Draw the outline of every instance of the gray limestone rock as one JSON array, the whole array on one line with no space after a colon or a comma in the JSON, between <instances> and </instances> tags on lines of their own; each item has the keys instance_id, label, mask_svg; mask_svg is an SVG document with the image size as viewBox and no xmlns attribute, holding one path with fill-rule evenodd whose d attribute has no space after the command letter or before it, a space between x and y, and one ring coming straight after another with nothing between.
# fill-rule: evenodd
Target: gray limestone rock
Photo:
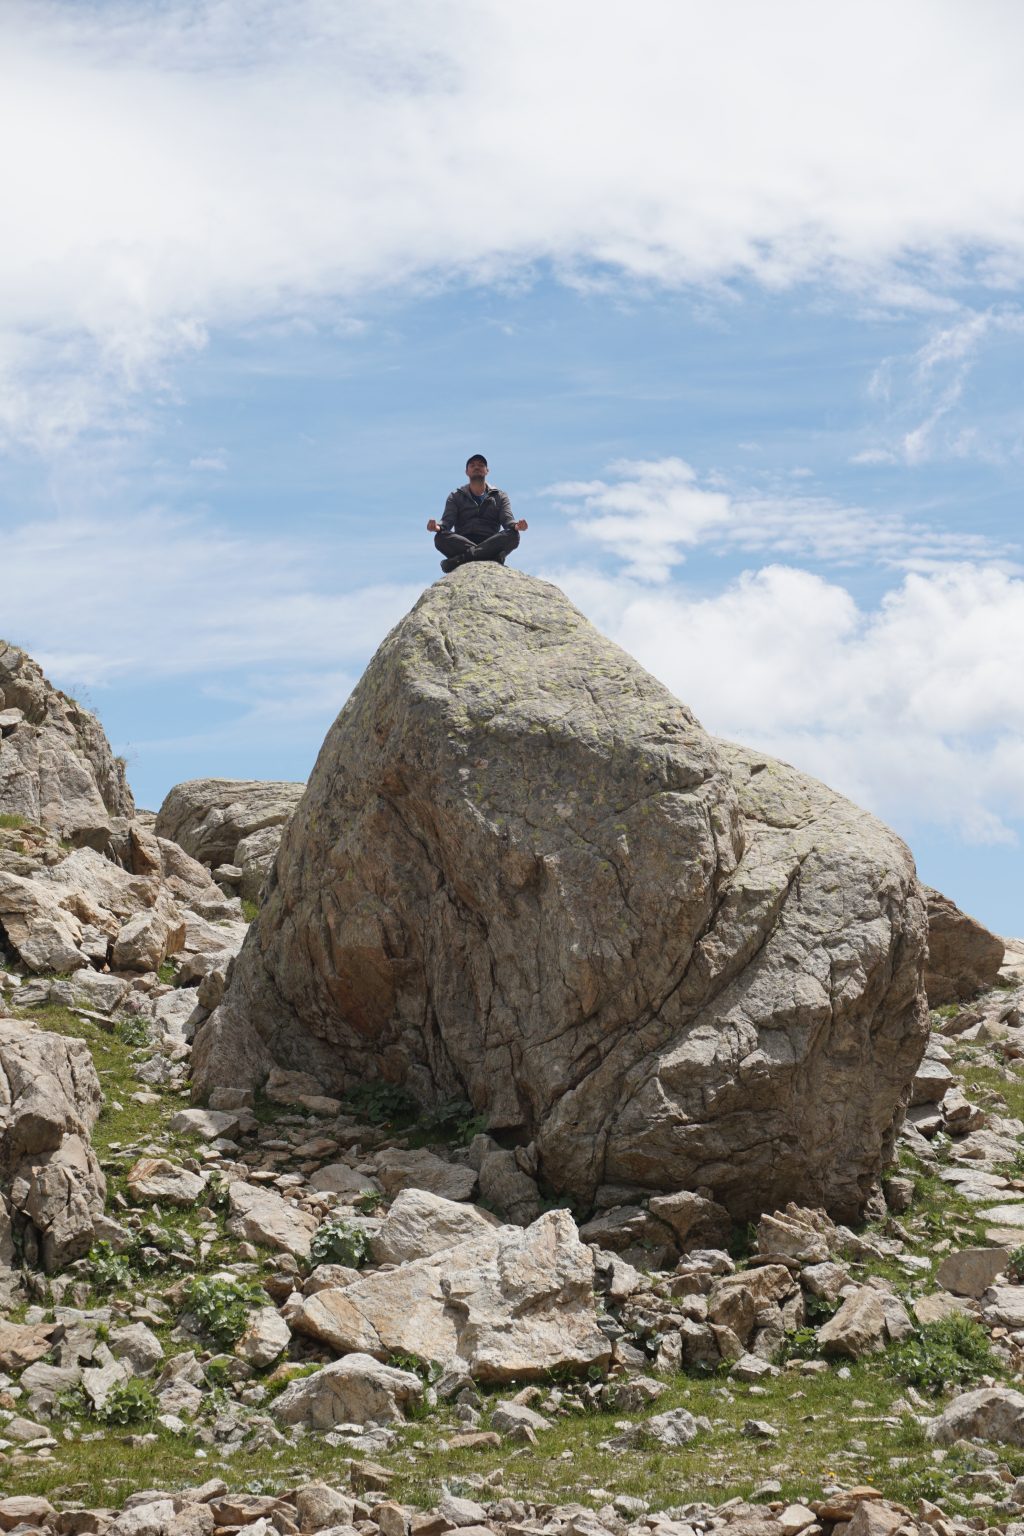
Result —
<instances>
[{"instance_id":1,"label":"gray limestone rock","mask_svg":"<svg viewBox=\"0 0 1024 1536\"><path fill-rule=\"evenodd\" d=\"M427 1191L409 1188L400 1192L393 1202L379 1230L371 1239L371 1251L376 1262L398 1264L431 1255L483 1235L499 1225L497 1219L488 1212L467 1204L448 1200Z\"/></svg>"},{"instance_id":2,"label":"gray limestone rock","mask_svg":"<svg viewBox=\"0 0 1024 1536\"><path fill-rule=\"evenodd\" d=\"M106 1184L88 1139L101 1107L103 1094L86 1042L40 1030L32 1023L0 1018L0 1186L27 1253L36 1255L49 1273L87 1252L94 1240L95 1222L102 1215ZM11 1255L0 1255L9 1264Z\"/></svg>"},{"instance_id":3,"label":"gray limestone rock","mask_svg":"<svg viewBox=\"0 0 1024 1536\"><path fill-rule=\"evenodd\" d=\"M311 1375L291 1383L273 1403L272 1411L276 1419L283 1424L305 1424L312 1428L326 1430L343 1423L384 1424L403 1421L403 1406L418 1402L422 1394L422 1384L415 1374L385 1365L366 1354L354 1352Z\"/></svg>"},{"instance_id":4,"label":"gray limestone rock","mask_svg":"<svg viewBox=\"0 0 1024 1536\"><path fill-rule=\"evenodd\" d=\"M133 816L134 803L126 781L123 761L115 758L99 721L73 699L53 687L35 662L23 651L0 640L0 695L3 699L5 722L0 728L0 813L17 815L75 843L103 849L109 844L112 818Z\"/></svg>"},{"instance_id":5,"label":"gray limestone rock","mask_svg":"<svg viewBox=\"0 0 1024 1536\"><path fill-rule=\"evenodd\" d=\"M170 790L157 814L156 835L176 843L200 863L212 867L224 864L239 864L244 872L257 858L272 862L269 836L260 844L252 843L253 835L274 829L279 843L281 830L289 820L305 789L302 783L213 779L202 779L182 782ZM241 843L247 842L246 863L235 855Z\"/></svg>"},{"instance_id":6,"label":"gray limestone rock","mask_svg":"<svg viewBox=\"0 0 1024 1536\"><path fill-rule=\"evenodd\" d=\"M545 1214L528 1228L497 1227L455 1247L366 1276L340 1289L324 1289L306 1297L288 1318L293 1330L317 1338L341 1353L356 1351L385 1356L393 1352L412 1353L450 1368L462 1368L476 1380L496 1382L544 1377L556 1369L584 1370L607 1363L611 1344L597 1326L593 1252L582 1243L569 1212L557 1210Z\"/></svg>"},{"instance_id":7,"label":"gray limestone rock","mask_svg":"<svg viewBox=\"0 0 1024 1536\"><path fill-rule=\"evenodd\" d=\"M198 1096L225 1080L259 1082L275 1063L313 1073L329 1092L372 1078L403 1081L423 1103L465 1098L494 1130L536 1146L539 1176L548 1186L586 1201L606 1182L665 1192L700 1188L741 1219L794 1198L849 1218L862 1210L888 1153L925 1040L926 1014L919 982L926 916L908 849L877 820L791 767L710 737L683 704L586 621L557 588L516 571L480 562L431 587L382 645L326 739L308 788L286 830L262 903L221 1004L196 1036L193 1085Z\"/></svg>"},{"instance_id":8,"label":"gray limestone rock","mask_svg":"<svg viewBox=\"0 0 1024 1536\"><path fill-rule=\"evenodd\" d=\"M976 1438L1024 1446L1024 1394L1010 1388L994 1387L978 1389L959 1395L926 1427L927 1438L940 1445L950 1445L957 1441Z\"/></svg>"},{"instance_id":9,"label":"gray limestone rock","mask_svg":"<svg viewBox=\"0 0 1024 1536\"><path fill-rule=\"evenodd\" d=\"M972 998L979 992L994 986L1004 959L1005 943L976 920L964 913L947 897L930 887L924 887L928 914L928 952L924 978L929 1006L933 1008Z\"/></svg>"}]
</instances>

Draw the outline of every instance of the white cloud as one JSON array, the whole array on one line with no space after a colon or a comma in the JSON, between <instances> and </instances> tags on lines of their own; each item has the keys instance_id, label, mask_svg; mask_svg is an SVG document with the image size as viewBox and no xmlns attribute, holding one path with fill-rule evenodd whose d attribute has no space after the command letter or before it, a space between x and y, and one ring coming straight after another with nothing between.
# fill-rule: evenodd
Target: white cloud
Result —
<instances>
[{"instance_id":1,"label":"white cloud","mask_svg":"<svg viewBox=\"0 0 1024 1536\"><path fill-rule=\"evenodd\" d=\"M969 10L948 0L865 1L856 11L799 0L684 6L665 0L627 7L622 0L423 0L414 7L397 0L177 0L84 6L69 0L8 0L0 16L6 68L0 127L6 162L0 248L0 432L45 449L116 411L126 394L165 382L167 363L221 327L337 321L337 308L375 289L449 280L502 281L547 262L570 283L623 274L643 283L712 283L743 273L773 288L816 276L870 290L883 302L929 302L965 265L996 286L1018 284L1024 255L1024 168L1012 149L1024 132L1024 102L1012 64L1024 44L1024 11L1004 0Z\"/></svg>"},{"instance_id":2,"label":"white cloud","mask_svg":"<svg viewBox=\"0 0 1024 1536\"><path fill-rule=\"evenodd\" d=\"M844 506L824 497L791 494L781 497L718 489L721 477L709 477L716 489L701 488L694 469L682 459L672 457L653 461L618 461L608 467L612 479L554 484L546 490L569 515L576 530L590 542L603 546L623 560L628 575L644 581L668 582L673 566L684 561L688 549L701 545L718 552L763 553L843 564L876 563L888 566L918 565L966 558L976 559L1011 553L982 536L944 530L894 514Z\"/></svg>"},{"instance_id":3,"label":"white cloud","mask_svg":"<svg viewBox=\"0 0 1024 1536\"><path fill-rule=\"evenodd\" d=\"M982 311L963 310L952 320L935 328L925 343L908 356L888 356L875 370L868 384L868 395L886 407L887 415L881 430L884 440L854 454L850 462L918 465L941 457L999 459L1020 451L1024 422L1019 414L993 431L960 424L958 412L963 403L967 385L987 346L1003 338L1024 336L1024 313L1014 307L992 308Z\"/></svg>"},{"instance_id":4,"label":"white cloud","mask_svg":"<svg viewBox=\"0 0 1024 1536\"><path fill-rule=\"evenodd\" d=\"M808 572L776 564L745 575L715 595L692 601L677 590L654 589L592 573L563 571L553 577L610 634L687 702L710 731L762 748L800 766L884 817L911 829L933 823L953 827L970 842L1014 841L1014 822L1024 821L1024 693L1020 686L1020 659L1024 652L1024 581L996 567L966 564L928 573L910 573L874 610L861 608L846 588Z\"/></svg>"},{"instance_id":5,"label":"white cloud","mask_svg":"<svg viewBox=\"0 0 1024 1536\"><path fill-rule=\"evenodd\" d=\"M281 680L299 667L308 678L305 695L310 712L318 712L324 700L310 674L362 660L419 595L422 586L382 583L348 590L339 562L313 543L229 532L207 517L181 517L155 511L117 519L95 516L35 520L4 532L4 638L24 646L54 675L93 687L104 687L124 678L215 677L221 690L230 689L230 676L247 678L243 697L253 703L249 680L264 672L268 691L297 705L299 690Z\"/></svg>"}]
</instances>

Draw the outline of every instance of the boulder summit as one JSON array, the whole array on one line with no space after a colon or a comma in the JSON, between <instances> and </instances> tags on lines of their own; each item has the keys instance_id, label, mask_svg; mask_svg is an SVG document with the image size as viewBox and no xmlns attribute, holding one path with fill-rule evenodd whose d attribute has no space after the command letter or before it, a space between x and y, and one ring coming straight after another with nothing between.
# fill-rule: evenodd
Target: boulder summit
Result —
<instances>
[{"instance_id":1,"label":"boulder summit","mask_svg":"<svg viewBox=\"0 0 1024 1536\"><path fill-rule=\"evenodd\" d=\"M738 1219L795 1199L848 1219L863 1210L891 1144L926 1037L927 1013L920 983L927 920L909 849L873 817L788 765L711 737L688 710L626 653L601 635L555 587L517 571L481 563L432 586L384 641L332 728L285 837L226 995L195 1041L194 1092L260 1082L274 1065L309 1072L334 1091L376 1078L405 1084L423 1104L467 1098L505 1145L531 1146L543 1186L589 1204L601 1187L711 1193Z\"/></svg>"}]
</instances>

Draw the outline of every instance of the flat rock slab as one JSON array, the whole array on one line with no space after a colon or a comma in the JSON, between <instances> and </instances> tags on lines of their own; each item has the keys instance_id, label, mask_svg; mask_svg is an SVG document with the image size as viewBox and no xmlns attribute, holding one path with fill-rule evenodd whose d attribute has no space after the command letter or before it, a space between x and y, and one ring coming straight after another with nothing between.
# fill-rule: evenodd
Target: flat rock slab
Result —
<instances>
[{"instance_id":1,"label":"flat rock slab","mask_svg":"<svg viewBox=\"0 0 1024 1536\"><path fill-rule=\"evenodd\" d=\"M219 1111L200 1108L190 1108L177 1112L170 1121L170 1129L181 1133L195 1135L205 1140L215 1140L221 1137L231 1137L238 1133L240 1121L237 1114L226 1111Z\"/></svg>"},{"instance_id":2,"label":"flat rock slab","mask_svg":"<svg viewBox=\"0 0 1024 1536\"><path fill-rule=\"evenodd\" d=\"M992 1246L983 1248L972 1248L949 1254L943 1260L936 1273L936 1282L945 1289L957 1295L978 1298L985 1292L992 1282L1005 1268L1009 1255L1008 1248Z\"/></svg>"},{"instance_id":3,"label":"flat rock slab","mask_svg":"<svg viewBox=\"0 0 1024 1536\"><path fill-rule=\"evenodd\" d=\"M237 1180L228 1189L230 1215L227 1227L232 1234L262 1246L287 1252L298 1258L309 1258L311 1240L319 1225L316 1218L272 1191Z\"/></svg>"},{"instance_id":4,"label":"flat rock slab","mask_svg":"<svg viewBox=\"0 0 1024 1536\"><path fill-rule=\"evenodd\" d=\"M355 1352L307 1377L292 1382L273 1403L271 1411L276 1419L283 1424L304 1424L315 1429L331 1429L340 1424L387 1424L404 1421L403 1406L418 1402L422 1395L422 1383L414 1373L390 1367L365 1354Z\"/></svg>"},{"instance_id":5,"label":"flat rock slab","mask_svg":"<svg viewBox=\"0 0 1024 1536\"><path fill-rule=\"evenodd\" d=\"M1000 1227L1010 1228L1017 1231L1024 1230L1024 1201L1019 1204L1010 1204L1006 1203L986 1208L980 1212L982 1219Z\"/></svg>"}]
</instances>

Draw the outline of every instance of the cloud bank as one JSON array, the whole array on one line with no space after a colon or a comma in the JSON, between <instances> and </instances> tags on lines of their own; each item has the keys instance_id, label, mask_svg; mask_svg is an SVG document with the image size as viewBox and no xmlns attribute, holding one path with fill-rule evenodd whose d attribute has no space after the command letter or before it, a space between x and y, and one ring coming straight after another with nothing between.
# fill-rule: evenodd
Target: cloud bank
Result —
<instances>
[{"instance_id":1,"label":"cloud bank","mask_svg":"<svg viewBox=\"0 0 1024 1536\"><path fill-rule=\"evenodd\" d=\"M1024 44L1024 12L1010 0L968 9L952 0L822 6L815 0L726 0L712 8L660 0L628 7L620 0L423 0L415 7L393 0L171 0L165 5L8 0L0 16L6 71L0 114L4 191L0 253L0 434L48 451L87 426L114 424L133 390L167 388L175 357L202 348L211 331L287 316L336 322L371 294L451 281L490 282L545 269L581 286L608 280L707 285L742 276L772 288L820 277L898 304L936 304L964 272L997 288L1019 281L1024 255L1024 167L1012 148L1024 137L1024 102L1014 65Z\"/></svg>"}]
</instances>

